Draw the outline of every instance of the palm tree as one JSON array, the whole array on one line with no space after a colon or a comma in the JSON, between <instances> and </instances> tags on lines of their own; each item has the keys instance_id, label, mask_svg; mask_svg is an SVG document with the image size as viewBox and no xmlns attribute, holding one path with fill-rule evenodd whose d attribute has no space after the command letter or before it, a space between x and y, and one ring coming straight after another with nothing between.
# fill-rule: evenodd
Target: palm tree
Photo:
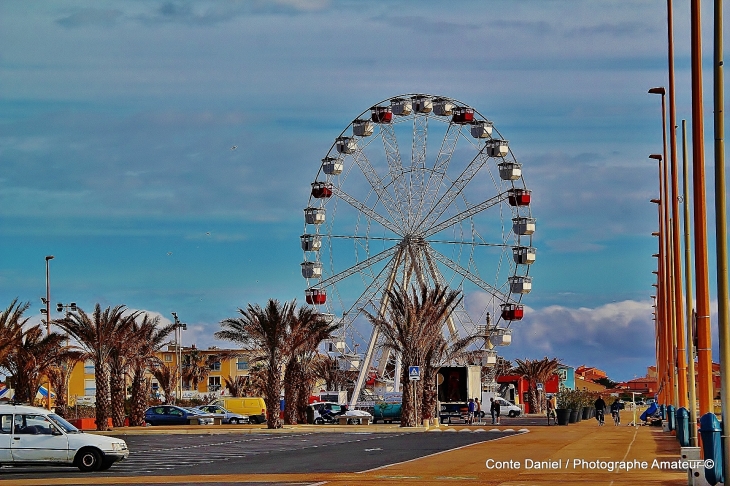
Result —
<instances>
[{"instance_id":1,"label":"palm tree","mask_svg":"<svg viewBox=\"0 0 730 486\"><path fill-rule=\"evenodd\" d=\"M30 306L30 302L22 303L18 303L17 297L11 303L0 315L0 364L4 363L6 355L18 344L22 332L22 328L27 322L29 318L23 318L23 314Z\"/></svg>"},{"instance_id":2,"label":"palm tree","mask_svg":"<svg viewBox=\"0 0 730 486\"><path fill-rule=\"evenodd\" d=\"M528 404L532 413L542 413L543 409L543 401L537 392L537 383L546 383L557 371L559 365L561 364L559 359L545 357L539 360L519 359L514 360L517 364L511 372L520 375L528 381Z\"/></svg>"},{"instance_id":3,"label":"palm tree","mask_svg":"<svg viewBox=\"0 0 730 486\"><path fill-rule=\"evenodd\" d=\"M125 419L125 407L127 396L127 375L132 360L137 354L141 343L138 335L135 331L133 324L139 313L134 313L125 317L116 331L111 342L111 348L109 356L110 389L112 422L114 427L123 427Z\"/></svg>"},{"instance_id":4,"label":"palm tree","mask_svg":"<svg viewBox=\"0 0 730 486\"><path fill-rule=\"evenodd\" d=\"M151 318L148 314L144 314L142 322L133 321L132 326L134 334L138 335L139 343L136 355L130 358L131 388L130 426L144 426L144 413L148 403L149 393L149 381L144 377L147 371L159 363L156 353L165 345L167 337L172 333L175 327L173 323L159 328L160 317Z\"/></svg>"},{"instance_id":5,"label":"palm tree","mask_svg":"<svg viewBox=\"0 0 730 486\"><path fill-rule=\"evenodd\" d=\"M237 376L234 378L229 375L226 377L224 377L224 385L228 390L232 397L241 397L245 396L245 392L247 388L249 380L249 376Z\"/></svg>"},{"instance_id":6,"label":"palm tree","mask_svg":"<svg viewBox=\"0 0 730 486\"><path fill-rule=\"evenodd\" d=\"M306 420L306 413L307 401L314 383L314 376L308 366L316 354L317 349L322 341L331 337L334 331L340 327L340 323L330 323L314 308L304 306L299 308L295 318L291 320L287 345L287 354L289 358L285 366L284 387L284 396L285 404L284 419L286 424L296 424L302 415Z\"/></svg>"},{"instance_id":7,"label":"palm tree","mask_svg":"<svg viewBox=\"0 0 730 486\"><path fill-rule=\"evenodd\" d=\"M400 355L402 366L402 376L403 396L401 418L401 427L416 427L418 404L414 409L413 396L423 397L423 380L410 381L408 371L410 366L421 366L429 373L429 383L435 380L435 372L431 369L445 351L438 338L442 333L443 325L461 300L459 293L437 285L432 290L422 284L420 294L414 286L411 293L399 285L387 292L387 316L375 316L365 311L366 316L385 338L385 347ZM436 353L436 348L442 349L440 353Z\"/></svg>"},{"instance_id":8,"label":"palm tree","mask_svg":"<svg viewBox=\"0 0 730 486\"><path fill-rule=\"evenodd\" d=\"M44 329L38 324L23 331L20 339L17 344L6 356L5 365L14 378L15 386L15 397L17 401L32 403L40 386L42 377L48 375L49 371L70 349L64 345L65 336L58 333L45 334Z\"/></svg>"},{"instance_id":9,"label":"palm tree","mask_svg":"<svg viewBox=\"0 0 730 486\"><path fill-rule=\"evenodd\" d=\"M96 418L97 430L108 430L108 419L110 415L110 391L109 362L113 347L114 340L119 328L126 325L125 306L118 306L102 310L98 302L91 317L80 308L75 312L69 314L64 318L54 322L76 339L85 353L85 358L93 361L95 368L96 396Z\"/></svg>"},{"instance_id":10,"label":"palm tree","mask_svg":"<svg viewBox=\"0 0 730 486\"><path fill-rule=\"evenodd\" d=\"M56 413L63 418L68 417L68 393L69 381L74 368L77 363L82 360L83 354L78 351L69 349L64 355L58 358L46 372L50 382L51 388L56 395L55 406Z\"/></svg>"},{"instance_id":11,"label":"palm tree","mask_svg":"<svg viewBox=\"0 0 730 486\"><path fill-rule=\"evenodd\" d=\"M318 355L311 363L310 368L315 378L323 381L326 390L345 390L350 383L349 379L346 372L340 369L337 359L333 357L325 355Z\"/></svg>"},{"instance_id":12,"label":"palm tree","mask_svg":"<svg viewBox=\"0 0 730 486\"><path fill-rule=\"evenodd\" d=\"M198 387L200 383L206 380L210 372L209 361L203 352L195 348L185 351L182 361L182 376L183 380L189 383L194 391L198 391Z\"/></svg>"},{"instance_id":13,"label":"palm tree","mask_svg":"<svg viewBox=\"0 0 730 486\"><path fill-rule=\"evenodd\" d=\"M152 368L152 374L157 380L164 395L164 404L171 404L175 402L173 390L178 380L179 376L177 369L166 366L163 362L157 366Z\"/></svg>"},{"instance_id":14,"label":"palm tree","mask_svg":"<svg viewBox=\"0 0 730 486\"><path fill-rule=\"evenodd\" d=\"M283 367L288 358L287 351L288 330L294 317L295 302L282 304L271 298L264 309L258 305L250 305L245 309L238 308L241 317L224 319L221 323L223 330L214 333L216 338L235 342L257 354L254 360L262 362L266 371L266 376L263 393L268 412L267 427L271 429L280 427L279 408L279 399L282 386L282 375Z\"/></svg>"}]
</instances>

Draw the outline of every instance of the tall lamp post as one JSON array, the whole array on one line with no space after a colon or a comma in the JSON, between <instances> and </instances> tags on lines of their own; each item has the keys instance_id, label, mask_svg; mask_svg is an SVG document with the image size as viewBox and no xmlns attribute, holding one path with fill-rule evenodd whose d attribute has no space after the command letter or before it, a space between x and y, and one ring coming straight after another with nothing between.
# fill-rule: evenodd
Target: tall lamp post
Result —
<instances>
[{"instance_id":1,"label":"tall lamp post","mask_svg":"<svg viewBox=\"0 0 730 486\"><path fill-rule=\"evenodd\" d=\"M176 313L177 312L172 312L174 319L176 350L176 357L178 372L178 377L176 385L177 391L177 396L178 400L182 400L182 347L181 345L182 333L187 327L186 323L181 323Z\"/></svg>"},{"instance_id":2,"label":"tall lamp post","mask_svg":"<svg viewBox=\"0 0 730 486\"><path fill-rule=\"evenodd\" d=\"M45 257L46 269L46 295L45 302L46 308L45 310L47 330L47 334L50 334L50 320L51 322L50 313L50 268L49 264L50 260L54 259L54 255L49 255ZM46 402L48 411L51 409L51 387L50 378L48 378L47 387L47 400Z\"/></svg>"}]
</instances>

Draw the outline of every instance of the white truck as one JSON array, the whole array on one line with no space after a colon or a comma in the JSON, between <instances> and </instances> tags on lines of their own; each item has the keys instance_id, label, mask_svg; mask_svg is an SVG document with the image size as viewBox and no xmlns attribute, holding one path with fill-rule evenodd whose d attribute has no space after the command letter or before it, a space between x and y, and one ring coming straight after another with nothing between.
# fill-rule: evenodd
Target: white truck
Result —
<instances>
[{"instance_id":1,"label":"white truck","mask_svg":"<svg viewBox=\"0 0 730 486\"><path fill-rule=\"evenodd\" d=\"M439 420L444 424L459 423L465 423L468 416L468 405L469 399L480 398L482 394L481 387L481 366L454 366L452 367L441 367L438 372L437 380L438 386Z\"/></svg>"}]
</instances>

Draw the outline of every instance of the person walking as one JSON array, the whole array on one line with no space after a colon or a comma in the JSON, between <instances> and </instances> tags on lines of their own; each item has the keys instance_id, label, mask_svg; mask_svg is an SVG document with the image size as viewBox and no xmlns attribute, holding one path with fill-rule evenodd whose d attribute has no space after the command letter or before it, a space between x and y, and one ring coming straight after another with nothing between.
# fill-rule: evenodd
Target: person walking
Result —
<instances>
[{"instance_id":1,"label":"person walking","mask_svg":"<svg viewBox=\"0 0 730 486\"><path fill-rule=\"evenodd\" d=\"M557 426L556 407L555 395L549 395L547 398L547 421L549 426L551 417L553 418L553 424Z\"/></svg>"},{"instance_id":2,"label":"person walking","mask_svg":"<svg viewBox=\"0 0 730 486\"><path fill-rule=\"evenodd\" d=\"M500 406L498 401L493 399L492 397L491 402L490 410L492 417L492 424L496 424L499 425L500 423Z\"/></svg>"},{"instance_id":3,"label":"person walking","mask_svg":"<svg viewBox=\"0 0 730 486\"><path fill-rule=\"evenodd\" d=\"M594 403L594 406L596 410L596 418L599 423L599 427L604 425L604 414L606 407L606 403L600 395Z\"/></svg>"},{"instance_id":4,"label":"person walking","mask_svg":"<svg viewBox=\"0 0 730 486\"><path fill-rule=\"evenodd\" d=\"M470 398L468 402L468 416L467 423L469 424L473 424L474 414L476 406L474 400L475 399Z\"/></svg>"},{"instance_id":5,"label":"person walking","mask_svg":"<svg viewBox=\"0 0 730 486\"><path fill-rule=\"evenodd\" d=\"M481 405L478 398L475 398L475 416L477 420L478 423L481 423L482 416L483 412L482 413Z\"/></svg>"}]
</instances>

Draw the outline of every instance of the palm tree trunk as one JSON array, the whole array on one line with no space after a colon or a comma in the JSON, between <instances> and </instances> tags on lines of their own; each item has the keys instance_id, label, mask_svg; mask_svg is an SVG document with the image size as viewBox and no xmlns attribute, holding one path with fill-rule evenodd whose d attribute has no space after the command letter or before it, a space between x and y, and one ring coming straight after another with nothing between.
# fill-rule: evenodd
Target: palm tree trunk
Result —
<instances>
[{"instance_id":1,"label":"palm tree trunk","mask_svg":"<svg viewBox=\"0 0 730 486\"><path fill-rule=\"evenodd\" d=\"M145 421L144 414L147 404L146 395L146 383L144 379L144 369L134 369L131 386L130 426L144 426Z\"/></svg>"},{"instance_id":2,"label":"palm tree trunk","mask_svg":"<svg viewBox=\"0 0 730 486\"><path fill-rule=\"evenodd\" d=\"M111 374L110 381L111 403L111 408L112 422L114 427L123 427L125 418L125 408L126 396L125 377L124 373L118 370L114 370Z\"/></svg>"},{"instance_id":3,"label":"palm tree trunk","mask_svg":"<svg viewBox=\"0 0 730 486\"><path fill-rule=\"evenodd\" d=\"M284 419L284 423L290 425L297 424L297 412L296 408L298 400L298 391L300 386L301 374L298 361L297 362L296 358L291 360L285 371L284 388L284 398L285 402Z\"/></svg>"},{"instance_id":4,"label":"palm tree trunk","mask_svg":"<svg viewBox=\"0 0 730 486\"><path fill-rule=\"evenodd\" d=\"M416 412L419 408L419 403L421 400L422 391L418 381L410 381L408 374L408 367L404 362L403 367L402 379L403 387L403 393L401 413L401 427L413 427L418 426ZM414 392L416 397L417 402L414 408Z\"/></svg>"},{"instance_id":5,"label":"palm tree trunk","mask_svg":"<svg viewBox=\"0 0 730 486\"><path fill-rule=\"evenodd\" d=\"M424 420L433 418L436 411L437 400L436 389L436 368L432 366L424 366L424 371L422 385L423 392L422 395L422 399L421 416Z\"/></svg>"},{"instance_id":6,"label":"palm tree trunk","mask_svg":"<svg viewBox=\"0 0 730 486\"><path fill-rule=\"evenodd\" d=\"M105 431L109 430L108 419L110 416L110 401L109 394L110 390L109 375L106 365L103 363L95 363L96 401L96 423L98 431Z\"/></svg>"},{"instance_id":7,"label":"palm tree trunk","mask_svg":"<svg viewBox=\"0 0 730 486\"><path fill-rule=\"evenodd\" d=\"M267 429L275 429L281 427L280 412L281 372L281 368L277 362L272 360L266 372L265 395L265 401L267 409Z\"/></svg>"}]
</instances>

